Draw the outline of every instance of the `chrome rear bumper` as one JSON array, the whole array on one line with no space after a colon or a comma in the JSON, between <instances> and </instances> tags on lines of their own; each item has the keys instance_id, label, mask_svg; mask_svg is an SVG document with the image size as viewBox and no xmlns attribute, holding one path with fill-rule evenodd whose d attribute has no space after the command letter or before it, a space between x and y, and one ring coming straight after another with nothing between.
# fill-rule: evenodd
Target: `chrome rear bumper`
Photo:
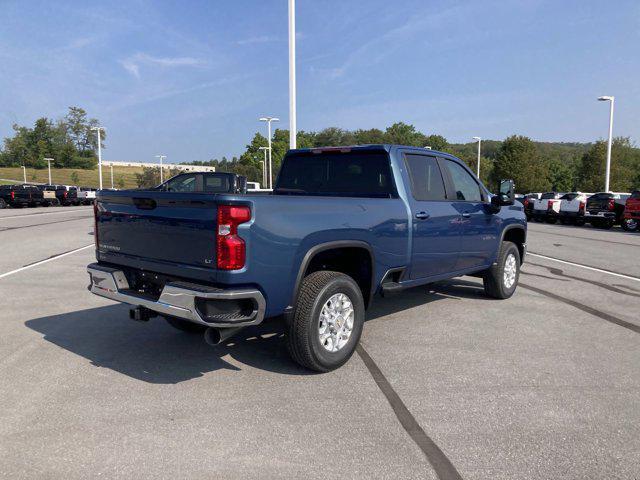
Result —
<instances>
[{"instance_id":1,"label":"chrome rear bumper","mask_svg":"<svg viewBox=\"0 0 640 480\"><path fill-rule=\"evenodd\" d=\"M185 282L172 282L166 283L158 299L140 293L131 289L126 276L122 270L93 263L86 267L90 277L89 291L97 295L116 301L136 306L144 307L163 315L168 315L181 318L192 322L210 327L225 328L254 325L261 323L264 318L266 302L260 290L248 289L228 290L202 285ZM251 312L228 313L221 313L217 315L207 316L198 308L198 304L204 302L220 303L247 300L252 302Z\"/></svg>"}]
</instances>

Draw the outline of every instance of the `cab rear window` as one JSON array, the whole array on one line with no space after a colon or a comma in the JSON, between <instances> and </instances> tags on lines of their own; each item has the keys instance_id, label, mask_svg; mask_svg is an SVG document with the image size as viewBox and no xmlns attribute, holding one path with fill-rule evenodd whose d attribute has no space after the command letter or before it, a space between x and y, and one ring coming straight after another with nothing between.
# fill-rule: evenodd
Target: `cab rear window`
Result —
<instances>
[{"instance_id":1,"label":"cab rear window","mask_svg":"<svg viewBox=\"0 0 640 480\"><path fill-rule=\"evenodd\" d=\"M396 195L392 179L389 156L386 151L369 151L355 150L341 151L333 151L305 152L297 153L287 156L280 172L274 193L281 195L304 195L389 198Z\"/></svg>"}]
</instances>

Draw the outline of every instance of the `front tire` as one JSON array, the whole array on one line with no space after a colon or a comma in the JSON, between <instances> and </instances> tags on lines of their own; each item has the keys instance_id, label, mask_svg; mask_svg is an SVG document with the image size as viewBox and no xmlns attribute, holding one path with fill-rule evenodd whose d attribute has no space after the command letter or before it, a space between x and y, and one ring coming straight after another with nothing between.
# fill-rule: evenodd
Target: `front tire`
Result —
<instances>
[{"instance_id":1,"label":"front tire","mask_svg":"<svg viewBox=\"0 0 640 480\"><path fill-rule=\"evenodd\" d=\"M287 345L291 358L303 367L320 372L327 372L338 368L348 361L355 350L363 330L365 311L363 296L359 287L352 278L342 273L330 271L319 271L306 276L302 282L297 298L294 315L288 326L287 337Z\"/></svg>"},{"instance_id":2,"label":"front tire","mask_svg":"<svg viewBox=\"0 0 640 480\"><path fill-rule=\"evenodd\" d=\"M512 242L504 241L501 245L495 265L488 269L483 277L484 290L487 295L494 298L503 299L510 298L516 290L519 278L520 268L520 254L516 245Z\"/></svg>"}]
</instances>

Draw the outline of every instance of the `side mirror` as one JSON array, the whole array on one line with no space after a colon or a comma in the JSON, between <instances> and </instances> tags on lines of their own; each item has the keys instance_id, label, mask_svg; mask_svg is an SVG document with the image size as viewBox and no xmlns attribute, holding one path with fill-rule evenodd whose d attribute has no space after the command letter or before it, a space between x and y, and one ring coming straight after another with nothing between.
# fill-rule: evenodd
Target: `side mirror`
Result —
<instances>
[{"instance_id":1,"label":"side mirror","mask_svg":"<svg viewBox=\"0 0 640 480\"><path fill-rule=\"evenodd\" d=\"M501 207L504 206L513 205L515 197L514 186L513 180L504 180L500 182L499 193L491 197L491 208L494 213L499 212Z\"/></svg>"}]
</instances>

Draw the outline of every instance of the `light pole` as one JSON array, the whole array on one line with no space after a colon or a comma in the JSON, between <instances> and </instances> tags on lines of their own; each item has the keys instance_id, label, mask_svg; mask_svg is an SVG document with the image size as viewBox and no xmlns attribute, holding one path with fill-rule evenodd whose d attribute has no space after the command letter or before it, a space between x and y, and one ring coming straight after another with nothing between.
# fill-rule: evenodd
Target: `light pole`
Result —
<instances>
[{"instance_id":1,"label":"light pole","mask_svg":"<svg viewBox=\"0 0 640 480\"><path fill-rule=\"evenodd\" d=\"M114 187L113 167L113 163L110 164L110 169L111 185L111 189L115 188Z\"/></svg>"},{"instance_id":2,"label":"light pole","mask_svg":"<svg viewBox=\"0 0 640 480\"><path fill-rule=\"evenodd\" d=\"M46 160L48 164L48 184L51 185L52 183L51 166L51 162L55 160L52 158L44 158L45 162Z\"/></svg>"},{"instance_id":3,"label":"light pole","mask_svg":"<svg viewBox=\"0 0 640 480\"><path fill-rule=\"evenodd\" d=\"M26 172L26 168L23 164L22 168L23 170L23 179L24 179L23 183L25 184L27 183Z\"/></svg>"},{"instance_id":4,"label":"light pole","mask_svg":"<svg viewBox=\"0 0 640 480\"><path fill-rule=\"evenodd\" d=\"M597 99L600 101L610 101L610 110L609 129L607 151L606 165L605 176L605 187L604 191L609 193L610 181L610 171L611 157L612 143L613 121L615 96L602 96Z\"/></svg>"},{"instance_id":5,"label":"light pole","mask_svg":"<svg viewBox=\"0 0 640 480\"><path fill-rule=\"evenodd\" d=\"M474 136L473 139L477 141L478 145L477 152L477 176L479 180L480 178L480 169L481 149L481 137Z\"/></svg>"},{"instance_id":6,"label":"light pole","mask_svg":"<svg viewBox=\"0 0 640 480\"><path fill-rule=\"evenodd\" d=\"M97 132L98 142L97 141L98 149L98 155L99 177L99 187L100 191L103 187L102 176L102 169L101 146L101 136L100 131L105 129L102 127L92 127L91 130Z\"/></svg>"},{"instance_id":7,"label":"light pole","mask_svg":"<svg viewBox=\"0 0 640 480\"><path fill-rule=\"evenodd\" d=\"M261 117L258 121L263 121L267 123L268 135L269 165L269 176L268 181L269 179L269 184L268 188L272 188L272 147L271 122L275 121L279 121L279 118L273 117Z\"/></svg>"},{"instance_id":8,"label":"light pole","mask_svg":"<svg viewBox=\"0 0 640 480\"><path fill-rule=\"evenodd\" d=\"M160 183L163 183L163 159L167 158L166 157L166 155L157 155L154 157L159 158L160 162Z\"/></svg>"},{"instance_id":9,"label":"light pole","mask_svg":"<svg viewBox=\"0 0 640 480\"><path fill-rule=\"evenodd\" d=\"M289 37L289 96L290 148L295 150L296 146L297 127L296 98L296 40L295 17L295 0L288 0L288 15Z\"/></svg>"},{"instance_id":10,"label":"light pole","mask_svg":"<svg viewBox=\"0 0 640 480\"><path fill-rule=\"evenodd\" d=\"M267 170L266 172L267 164L267 152L269 149L269 147L260 147L258 148L264 152L264 160L260 162L263 164L263 182L264 188L268 188L267 181Z\"/></svg>"}]
</instances>

